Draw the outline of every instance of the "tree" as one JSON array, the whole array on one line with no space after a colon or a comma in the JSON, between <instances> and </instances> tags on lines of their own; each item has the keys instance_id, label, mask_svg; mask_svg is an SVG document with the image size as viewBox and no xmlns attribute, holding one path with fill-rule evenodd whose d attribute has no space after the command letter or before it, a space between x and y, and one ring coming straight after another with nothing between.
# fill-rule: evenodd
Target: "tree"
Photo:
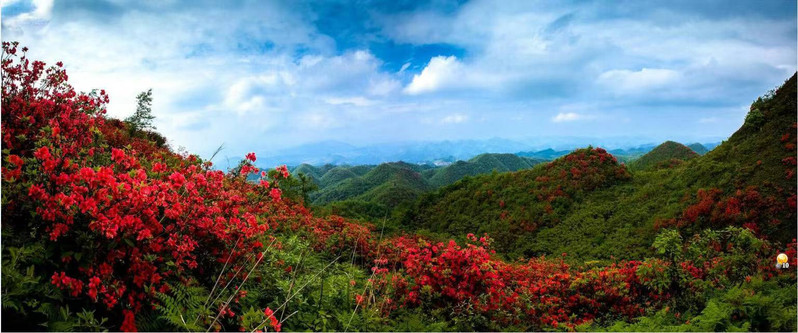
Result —
<instances>
[{"instance_id":1,"label":"tree","mask_svg":"<svg viewBox=\"0 0 798 333\"><path fill-rule=\"evenodd\" d=\"M752 108L747 115L745 119L744 125L751 127L755 129L759 129L766 121L764 114L757 108Z\"/></svg>"},{"instance_id":2,"label":"tree","mask_svg":"<svg viewBox=\"0 0 798 333\"><path fill-rule=\"evenodd\" d=\"M319 189L318 185L309 177L303 173L298 173L298 178L300 187L300 191L303 199L306 204L310 202L309 199L309 193Z\"/></svg>"},{"instance_id":3,"label":"tree","mask_svg":"<svg viewBox=\"0 0 798 333\"><path fill-rule=\"evenodd\" d=\"M124 120L130 125L131 132L135 134L140 131L147 130L154 130L155 128L152 124L154 117L151 110L152 100L152 89L150 89L145 92L142 92L136 97L137 101L137 107L135 113Z\"/></svg>"}]
</instances>

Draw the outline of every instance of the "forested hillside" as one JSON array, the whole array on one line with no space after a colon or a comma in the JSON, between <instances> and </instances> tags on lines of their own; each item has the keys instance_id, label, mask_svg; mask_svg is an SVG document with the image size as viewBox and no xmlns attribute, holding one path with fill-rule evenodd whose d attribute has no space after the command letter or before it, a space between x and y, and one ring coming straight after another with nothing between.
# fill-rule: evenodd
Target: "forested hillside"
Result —
<instances>
[{"instance_id":1,"label":"forested hillside","mask_svg":"<svg viewBox=\"0 0 798 333\"><path fill-rule=\"evenodd\" d=\"M494 172L504 172L528 169L544 161L545 160L522 157L512 154L481 154L467 161L458 161L448 166L424 173L431 186L435 187L439 187L451 184L465 177Z\"/></svg>"},{"instance_id":2,"label":"forested hillside","mask_svg":"<svg viewBox=\"0 0 798 333\"><path fill-rule=\"evenodd\" d=\"M481 154L467 161L457 161L450 165L439 167L427 164L413 164L401 162L384 163L376 166L365 165L351 166L344 165L340 166L326 165L317 167L303 164L293 169L292 173L309 177L319 187L308 194L309 203L328 212L348 217L367 219L389 218L396 207L413 202L421 195L442 186L453 183L465 177L486 173L514 171L530 168L544 160L522 157L512 154Z\"/></svg>"},{"instance_id":3,"label":"forested hillside","mask_svg":"<svg viewBox=\"0 0 798 333\"><path fill-rule=\"evenodd\" d=\"M699 143L694 143L687 145L687 146L695 152L700 155L703 155L710 151L703 145Z\"/></svg>"},{"instance_id":4,"label":"forested hillside","mask_svg":"<svg viewBox=\"0 0 798 333\"><path fill-rule=\"evenodd\" d=\"M602 148L586 147L530 169L472 176L420 196L414 189L429 189L424 167L395 162L370 168L352 168L334 173L343 189L329 194L331 200L351 194L365 198L419 196L402 210L402 230L386 233L385 220L362 221L312 213L301 200L303 181L283 166L268 171L256 168L257 154L251 153L230 173L214 170L212 161L172 151L159 134L106 116L109 98L104 91L75 92L61 63L50 67L27 58L26 49L4 41L2 61L2 329L8 331L52 330L57 331L560 331L587 330L660 331L796 331L796 292L796 77L753 103L744 125L725 142L703 156L656 168L630 169ZM305 177L320 182L336 167L303 167ZM774 257L785 252L791 269L776 268ZM480 161L508 164L500 158L481 157Z\"/></svg>"},{"instance_id":5,"label":"forested hillside","mask_svg":"<svg viewBox=\"0 0 798 333\"><path fill-rule=\"evenodd\" d=\"M495 247L514 257L547 254L572 253L583 259L636 258L651 254L649 247L660 227L678 225L694 231L710 226L745 225L767 237L785 241L795 236L794 213L795 204L794 159L795 121L795 76L780 88L753 103L745 124L731 138L702 157L680 144L673 142L664 143L636 162L639 168L630 170L614 161L601 167L581 171L580 166L591 165L584 154L568 155L551 163L528 171L475 177L425 196L406 212L403 222L410 230L423 229L454 236L475 228L498 239L504 237L511 240ZM546 191L555 185L560 196L540 195L539 191ZM582 180L586 176L604 180L598 187ZM612 168L624 176L610 177ZM646 169L661 162L660 168ZM676 158L679 163L667 163Z\"/></svg>"},{"instance_id":6,"label":"forested hillside","mask_svg":"<svg viewBox=\"0 0 798 333\"><path fill-rule=\"evenodd\" d=\"M629 174L626 168L618 163L616 159L601 148L588 148L575 151L550 163L540 165L530 170L484 175L466 179L421 198L415 206L407 210L407 215L402 222L411 230L426 228L433 232L459 236L469 232L488 233L496 240L495 247L498 252L522 255L533 241L529 236L542 227L556 224L570 211L572 206L582 200L586 192L629 180Z\"/></svg>"},{"instance_id":7,"label":"forested hillside","mask_svg":"<svg viewBox=\"0 0 798 333\"><path fill-rule=\"evenodd\" d=\"M668 167L699 156L699 154L690 148L682 144L672 141L666 141L644 155L630 163L630 167L638 169L643 169L661 167Z\"/></svg>"}]
</instances>

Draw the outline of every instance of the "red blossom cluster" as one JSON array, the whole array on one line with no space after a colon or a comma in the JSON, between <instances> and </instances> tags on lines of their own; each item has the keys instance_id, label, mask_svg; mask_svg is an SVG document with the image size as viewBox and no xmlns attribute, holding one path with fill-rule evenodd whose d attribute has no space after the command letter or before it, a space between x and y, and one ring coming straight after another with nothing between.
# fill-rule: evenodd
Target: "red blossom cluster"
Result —
<instances>
[{"instance_id":1,"label":"red blossom cluster","mask_svg":"<svg viewBox=\"0 0 798 333\"><path fill-rule=\"evenodd\" d=\"M266 187L250 184L242 177L230 177L192 156L178 155L146 139L130 137L124 122L106 121L103 115L108 98L104 93L78 94L66 83L67 73L59 66L45 69L44 63L29 61L25 55L17 56L16 44L3 42L2 81L3 198L11 198L3 206L3 223L46 232L56 251L64 254L58 269L52 276L52 284L67 291L71 297L87 296L91 301L105 304L108 311L124 314L123 330L135 330L135 314L144 306L150 306L156 292L166 290L166 280L181 281L180 275L214 276L228 260L233 268L246 264L249 255L263 246L259 239L278 220L271 215L282 205L276 182ZM279 175L288 177L284 166ZM254 153L246 156L254 162Z\"/></svg>"},{"instance_id":2,"label":"red blossom cluster","mask_svg":"<svg viewBox=\"0 0 798 333\"><path fill-rule=\"evenodd\" d=\"M631 178L626 166L617 164L617 159L602 148L587 148L577 150L546 165L546 169L550 170L549 176L540 176L536 180L542 184L541 189L537 194L538 199L542 201L551 202L557 198L573 196L577 191L588 191L603 185L609 181L617 179L621 180Z\"/></svg>"},{"instance_id":3,"label":"red blossom cluster","mask_svg":"<svg viewBox=\"0 0 798 333\"><path fill-rule=\"evenodd\" d=\"M757 187L751 186L744 189L738 190L732 195L723 197L723 191L717 188L699 189L696 195L697 202L685 208L680 218L676 219L658 220L654 228L665 228L674 226L679 228L692 227L710 227L741 226L751 230L759 235L773 235L780 226L785 215L790 209L792 197L785 201L775 196L762 194Z\"/></svg>"},{"instance_id":4,"label":"red blossom cluster","mask_svg":"<svg viewBox=\"0 0 798 333\"><path fill-rule=\"evenodd\" d=\"M389 281L386 296L380 307L387 310L400 306L450 306L457 311L467 309L484 315L492 321L509 325L522 325L534 329L565 327L572 328L601 316L621 315L631 318L643 314L645 302L652 296L636 277L637 262L626 262L599 269L574 269L562 262L540 258L518 263L508 263L494 257L493 251L489 250L490 239L486 236L476 239L473 235L469 235L470 242L463 248L452 241L445 243L430 243L422 239L411 242L401 238L393 245L399 254L398 274L390 274L385 270L385 279ZM391 247L392 239L387 246Z\"/></svg>"},{"instance_id":5,"label":"red blossom cluster","mask_svg":"<svg viewBox=\"0 0 798 333\"><path fill-rule=\"evenodd\" d=\"M274 331L279 332L281 331L281 324L279 320L274 316L274 311L267 307L264 311L264 315L265 315L269 325L271 326Z\"/></svg>"}]
</instances>

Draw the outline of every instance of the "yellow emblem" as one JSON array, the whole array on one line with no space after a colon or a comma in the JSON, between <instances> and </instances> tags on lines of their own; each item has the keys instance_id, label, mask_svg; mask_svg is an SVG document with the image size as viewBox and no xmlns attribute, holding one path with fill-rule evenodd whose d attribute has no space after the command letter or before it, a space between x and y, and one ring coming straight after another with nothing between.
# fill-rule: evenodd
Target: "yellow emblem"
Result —
<instances>
[{"instance_id":1,"label":"yellow emblem","mask_svg":"<svg viewBox=\"0 0 798 333\"><path fill-rule=\"evenodd\" d=\"M777 262L776 267L780 269L789 268L789 264L787 263L788 259L787 255L784 253L780 253L777 257Z\"/></svg>"}]
</instances>

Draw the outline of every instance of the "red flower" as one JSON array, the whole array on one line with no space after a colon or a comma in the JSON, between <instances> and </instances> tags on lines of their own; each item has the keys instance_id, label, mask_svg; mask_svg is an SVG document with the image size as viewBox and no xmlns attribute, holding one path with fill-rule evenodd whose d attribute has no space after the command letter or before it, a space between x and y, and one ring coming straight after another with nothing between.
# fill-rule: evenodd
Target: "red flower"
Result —
<instances>
[{"instance_id":1,"label":"red flower","mask_svg":"<svg viewBox=\"0 0 798 333\"><path fill-rule=\"evenodd\" d=\"M47 161L51 159L53 155L51 155L48 147L47 146L43 146L36 150L33 155L38 159L42 161Z\"/></svg>"},{"instance_id":2,"label":"red flower","mask_svg":"<svg viewBox=\"0 0 798 333\"><path fill-rule=\"evenodd\" d=\"M125 157L125 155L124 151L120 149L112 148L112 160L118 162L122 161Z\"/></svg>"},{"instance_id":3,"label":"red flower","mask_svg":"<svg viewBox=\"0 0 798 333\"><path fill-rule=\"evenodd\" d=\"M16 166L23 166L24 162L24 160L18 156L16 155L10 155L9 154L8 159L10 163L15 165Z\"/></svg>"},{"instance_id":4,"label":"red flower","mask_svg":"<svg viewBox=\"0 0 798 333\"><path fill-rule=\"evenodd\" d=\"M264 314L269 322L270 326L275 330L273 331L280 332L281 330L281 324L278 319L274 316L274 312L269 308L268 307L264 310Z\"/></svg>"},{"instance_id":5,"label":"red flower","mask_svg":"<svg viewBox=\"0 0 798 333\"><path fill-rule=\"evenodd\" d=\"M124 319L121 327L120 330L124 332L138 332L137 328L135 324L135 314L131 311L127 309L123 310L124 315Z\"/></svg>"},{"instance_id":6,"label":"red flower","mask_svg":"<svg viewBox=\"0 0 798 333\"><path fill-rule=\"evenodd\" d=\"M281 197L281 190L278 188L272 188L269 194L272 199L276 201L279 201Z\"/></svg>"},{"instance_id":7,"label":"red flower","mask_svg":"<svg viewBox=\"0 0 798 333\"><path fill-rule=\"evenodd\" d=\"M168 169L167 168L165 164L156 162L157 163L153 163L152 170L153 173L159 173L164 172Z\"/></svg>"}]
</instances>

